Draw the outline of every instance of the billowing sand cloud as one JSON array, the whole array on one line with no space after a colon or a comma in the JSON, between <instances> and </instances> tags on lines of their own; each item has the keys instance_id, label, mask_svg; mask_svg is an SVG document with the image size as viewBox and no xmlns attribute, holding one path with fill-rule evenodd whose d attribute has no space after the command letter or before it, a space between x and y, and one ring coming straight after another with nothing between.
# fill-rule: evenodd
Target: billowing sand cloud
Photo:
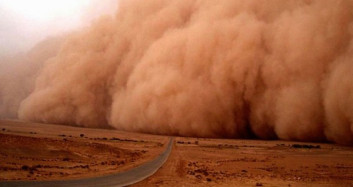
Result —
<instances>
[{"instance_id":1,"label":"billowing sand cloud","mask_svg":"<svg viewBox=\"0 0 353 187\"><path fill-rule=\"evenodd\" d=\"M124 130L154 133L192 136L237 138L256 137L266 139L278 138L287 140L318 141L328 140L343 144L353 144L353 1L349 0L269 0L225 1L156 0L147 2L140 0L122 0L119 6L119 10L114 17L102 17L90 27L67 37L59 52L44 63L44 67L36 78L34 91L19 106L19 118L24 120L103 128L110 126ZM8 102L1 91L2 104Z\"/></svg>"},{"instance_id":2,"label":"billowing sand cloud","mask_svg":"<svg viewBox=\"0 0 353 187\"><path fill-rule=\"evenodd\" d=\"M39 43L31 50L27 53L18 55L14 57L9 57L1 59L0 60L0 118L17 118L17 112L21 102L33 91L35 84L35 80L39 73L45 61L57 54L62 44L63 38L61 37L52 37L54 38L49 38L44 41Z\"/></svg>"}]
</instances>

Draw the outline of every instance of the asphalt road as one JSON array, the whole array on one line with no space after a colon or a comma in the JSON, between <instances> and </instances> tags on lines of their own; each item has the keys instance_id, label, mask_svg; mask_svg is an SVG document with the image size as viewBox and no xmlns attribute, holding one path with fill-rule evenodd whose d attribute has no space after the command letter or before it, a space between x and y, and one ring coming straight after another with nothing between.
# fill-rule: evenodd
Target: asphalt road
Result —
<instances>
[{"instance_id":1,"label":"asphalt road","mask_svg":"<svg viewBox=\"0 0 353 187\"><path fill-rule=\"evenodd\" d=\"M128 171L110 175L84 179L70 180L48 181L16 181L0 182L0 187L63 187L61 186L70 187L112 187L127 186L141 181L147 178L152 175L165 163L169 156L172 149L174 138L170 138L170 140L167 146L166 150L153 160L139 166L135 168L128 170Z\"/></svg>"}]
</instances>

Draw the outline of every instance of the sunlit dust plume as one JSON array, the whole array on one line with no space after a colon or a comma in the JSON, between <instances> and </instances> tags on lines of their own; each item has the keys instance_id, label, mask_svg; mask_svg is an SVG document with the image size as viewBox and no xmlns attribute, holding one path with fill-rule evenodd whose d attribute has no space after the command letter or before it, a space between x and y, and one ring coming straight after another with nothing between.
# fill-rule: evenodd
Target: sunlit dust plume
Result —
<instances>
[{"instance_id":1,"label":"sunlit dust plume","mask_svg":"<svg viewBox=\"0 0 353 187\"><path fill-rule=\"evenodd\" d=\"M66 36L58 50L49 50L44 44L34 51L48 55L34 54L20 60L30 63L34 70L22 69L22 61L8 75L2 71L0 77L0 103L3 116L14 116L17 112L20 119L30 121L105 128L110 126L117 129L158 134L209 137L279 139L307 141L331 141L343 144L353 144L353 0L265 0L225 0L221 1L207 0L155 0L146 2L142 0L121 0L115 17L106 16L94 21L90 27ZM13 85L6 85L10 78ZM28 87L29 92L20 90ZM43 65L38 71L37 64ZM19 92L19 97L13 94Z\"/></svg>"}]
</instances>

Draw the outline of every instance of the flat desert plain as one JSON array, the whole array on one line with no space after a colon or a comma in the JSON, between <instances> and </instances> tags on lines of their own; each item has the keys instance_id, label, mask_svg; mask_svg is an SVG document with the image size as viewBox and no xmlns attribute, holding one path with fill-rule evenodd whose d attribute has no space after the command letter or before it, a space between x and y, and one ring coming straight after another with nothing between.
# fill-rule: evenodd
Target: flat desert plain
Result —
<instances>
[{"instance_id":1,"label":"flat desert plain","mask_svg":"<svg viewBox=\"0 0 353 187\"><path fill-rule=\"evenodd\" d=\"M153 186L353 186L353 148L331 144L278 141L242 140L206 139L184 138L176 138L174 147L171 156L164 166L153 176L135 185L140 187L148 185Z\"/></svg>"},{"instance_id":2,"label":"flat desert plain","mask_svg":"<svg viewBox=\"0 0 353 187\"><path fill-rule=\"evenodd\" d=\"M167 162L152 176L132 186L266 186L353 186L353 147L322 143L311 143L279 141L216 139L176 137L174 141L173 149ZM96 176L124 171L143 163L154 158L162 152L169 138L165 136L160 136L122 132L114 130L89 129L9 121L0 121L0 180L44 180L78 178Z\"/></svg>"},{"instance_id":3,"label":"flat desert plain","mask_svg":"<svg viewBox=\"0 0 353 187\"><path fill-rule=\"evenodd\" d=\"M112 130L79 128L55 125L48 125L10 121L0 121L0 180L60 180L92 177L125 171L129 169L137 166L154 158L164 151L164 144L169 141L168 137L148 135L135 133L128 133Z\"/></svg>"}]
</instances>

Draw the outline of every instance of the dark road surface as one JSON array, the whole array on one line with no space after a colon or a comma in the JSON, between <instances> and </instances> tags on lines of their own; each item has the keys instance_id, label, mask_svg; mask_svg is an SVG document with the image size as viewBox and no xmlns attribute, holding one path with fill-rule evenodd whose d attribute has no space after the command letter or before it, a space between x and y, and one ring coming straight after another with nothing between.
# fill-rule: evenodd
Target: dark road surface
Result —
<instances>
[{"instance_id":1,"label":"dark road surface","mask_svg":"<svg viewBox=\"0 0 353 187\"><path fill-rule=\"evenodd\" d=\"M110 175L84 179L70 180L48 181L12 181L0 182L0 187L63 187L61 186L70 187L112 187L125 186L133 184L141 181L152 175L165 163L169 156L172 149L174 138L170 138L169 142L167 146L166 150L153 160L139 166L135 168L128 170L128 171Z\"/></svg>"}]
</instances>

